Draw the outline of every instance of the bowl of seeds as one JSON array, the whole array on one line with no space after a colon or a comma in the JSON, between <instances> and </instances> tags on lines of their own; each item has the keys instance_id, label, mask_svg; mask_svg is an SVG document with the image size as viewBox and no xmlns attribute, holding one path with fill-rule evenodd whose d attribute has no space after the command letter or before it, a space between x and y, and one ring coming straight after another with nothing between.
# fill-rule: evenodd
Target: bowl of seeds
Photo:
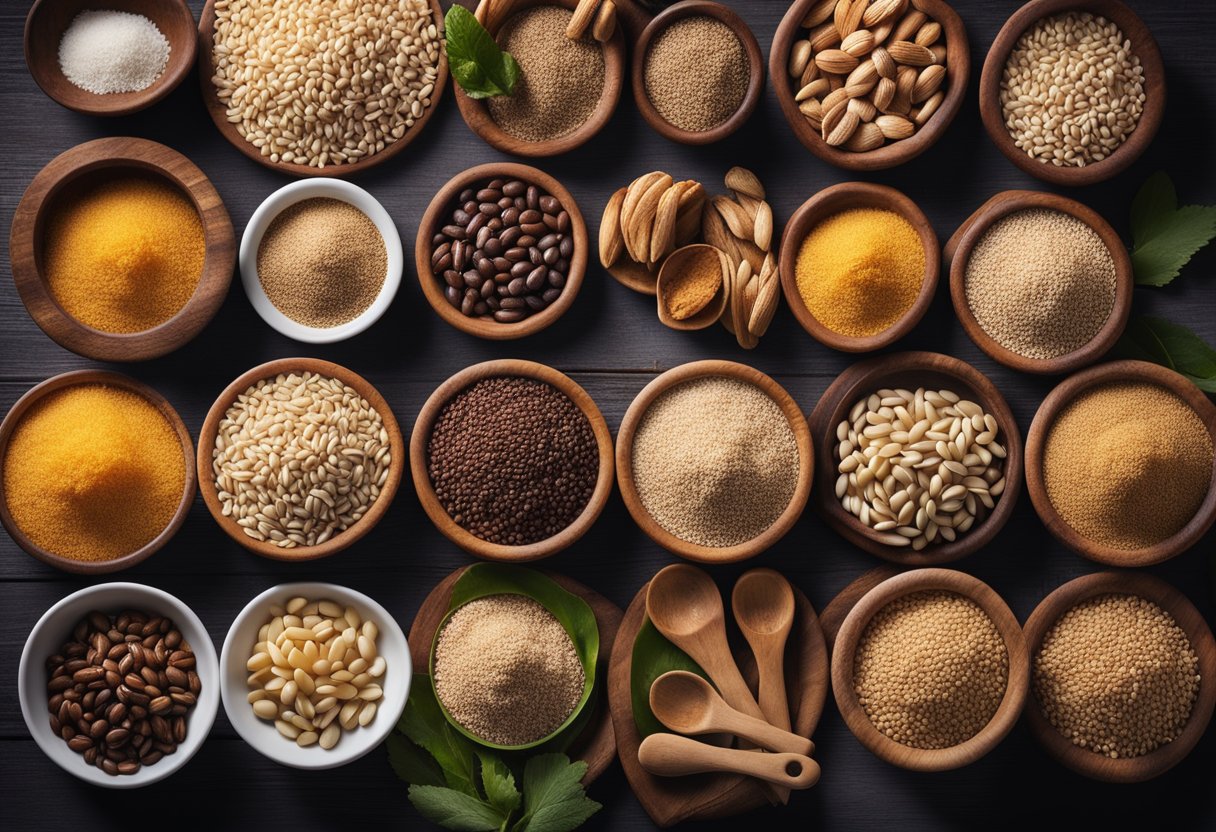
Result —
<instances>
[{"instance_id":1,"label":"bowl of seeds","mask_svg":"<svg viewBox=\"0 0 1216 832\"><path fill-rule=\"evenodd\" d=\"M1026 711L1032 733L1052 757L1070 769L1094 779L1119 783L1141 782L1158 776L1182 762L1203 736L1216 706L1216 640L1202 615L1181 591L1152 575L1128 572L1103 572L1083 576L1058 587L1040 603L1025 623L1026 644L1030 655L1032 701Z\"/></svg>"},{"instance_id":2,"label":"bowl of seeds","mask_svg":"<svg viewBox=\"0 0 1216 832\"><path fill-rule=\"evenodd\" d=\"M1055 185L1086 186L1113 177L1134 162L1152 141L1162 121L1166 100L1165 72L1159 49L1147 25L1126 5L1118 0L1032 0L1013 14L998 33L984 63L980 85L980 112L987 134L1006 157L1024 172Z\"/></svg>"},{"instance_id":3,"label":"bowl of seeds","mask_svg":"<svg viewBox=\"0 0 1216 832\"><path fill-rule=\"evenodd\" d=\"M343 550L367 534L383 518L396 493L404 470L405 448L396 418L382 395L363 377L335 363L303 357L279 359L254 367L233 381L216 399L207 414L199 438L197 459L202 497L213 518L231 539L258 555L276 560L299 561L321 558Z\"/></svg>"},{"instance_id":4,"label":"bowl of seeds","mask_svg":"<svg viewBox=\"0 0 1216 832\"><path fill-rule=\"evenodd\" d=\"M1005 399L987 377L962 360L931 352L906 352L865 360L847 369L826 390L809 419L818 457L816 506L828 524L852 544L881 558L905 565L923 566L955 561L988 544L1012 515L1021 487L1023 458L1021 434Z\"/></svg>"}]
</instances>

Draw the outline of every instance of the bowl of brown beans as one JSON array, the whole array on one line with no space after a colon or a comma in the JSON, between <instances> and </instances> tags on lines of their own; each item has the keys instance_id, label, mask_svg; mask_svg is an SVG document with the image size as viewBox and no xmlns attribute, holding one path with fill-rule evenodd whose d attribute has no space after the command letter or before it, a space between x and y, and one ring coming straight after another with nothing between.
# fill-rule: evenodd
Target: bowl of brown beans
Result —
<instances>
[{"instance_id":1,"label":"bowl of brown beans","mask_svg":"<svg viewBox=\"0 0 1216 832\"><path fill-rule=\"evenodd\" d=\"M498 163L476 166L456 175L436 193L420 224L414 252L418 277L428 302L445 321L460 330L487 339L502 340L520 338L541 331L558 319L572 304L582 284L586 268L588 245L586 226L572 195L556 179L533 167L517 164Z\"/></svg>"},{"instance_id":2,"label":"bowl of brown beans","mask_svg":"<svg viewBox=\"0 0 1216 832\"><path fill-rule=\"evenodd\" d=\"M214 646L201 621L180 599L151 586L116 581L89 587L67 596L44 613L29 634L19 663L18 682L20 705L29 732L45 754L67 772L90 783L109 788L137 788L162 780L184 765L201 747L214 721L220 699L218 663Z\"/></svg>"}]
</instances>

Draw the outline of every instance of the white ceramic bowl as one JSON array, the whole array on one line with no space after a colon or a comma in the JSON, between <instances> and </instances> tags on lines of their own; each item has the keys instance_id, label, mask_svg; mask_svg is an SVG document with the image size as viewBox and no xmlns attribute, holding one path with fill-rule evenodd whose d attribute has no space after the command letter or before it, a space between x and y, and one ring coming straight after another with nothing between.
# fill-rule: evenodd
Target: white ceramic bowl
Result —
<instances>
[{"instance_id":1,"label":"white ceramic bowl","mask_svg":"<svg viewBox=\"0 0 1216 832\"><path fill-rule=\"evenodd\" d=\"M27 727L36 743L48 757L67 772L91 784L116 789L138 788L162 780L183 766L201 747L213 724L220 699L219 668L213 643L199 618L179 599L154 587L129 582L111 582L88 587L66 597L47 610L35 625L27 640L20 659L18 681L20 705ZM145 610L171 618L193 650L202 687L196 704L187 714L187 737L174 754L166 756L153 765L141 767L134 775L109 775L84 761L83 756L69 749L64 739L52 731L49 721L45 659L57 652L80 619L93 609L113 614L127 608Z\"/></svg>"},{"instance_id":2,"label":"white ceramic bowl","mask_svg":"<svg viewBox=\"0 0 1216 832\"><path fill-rule=\"evenodd\" d=\"M276 762L293 768L316 770L339 767L362 757L379 745L396 725L405 707L412 680L412 664L406 637L395 619L383 606L360 592L335 584L311 582L279 584L256 596L236 617L224 641L220 662L222 668L221 687L225 712L239 735L256 750ZM279 734L273 723L256 717L247 699L250 689L246 682L249 673L246 666L261 626L269 621L271 605L284 606L288 600L301 595L312 601L328 599L345 606L353 606L364 620L371 619L378 625L377 652L386 659L387 669L380 683L384 691L371 725L343 732L337 745L328 751L315 744L304 749Z\"/></svg>"},{"instance_id":3,"label":"white ceramic bowl","mask_svg":"<svg viewBox=\"0 0 1216 832\"><path fill-rule=\"evenodd\" d=\"M252 215L244 230L239 251L239 268L244 289L255 310L272 328L295 340L311 343L332 343L355 336L373 325L387 310L400 286L404 262L401 241L396 227L387 211L369 192L344 180L328 178L316 178L297 181L280 188L265 199ZM387 258L387 273L378 296L364 312L352 320L338 326L327 328L311 327L293 320L275 307L263 289L257 272L257 255L264 234L271 223L283 210L298 202L313 198L333 198L349 203L364 213L376 226L385 243Z\"/></svg>"}]
</instances>

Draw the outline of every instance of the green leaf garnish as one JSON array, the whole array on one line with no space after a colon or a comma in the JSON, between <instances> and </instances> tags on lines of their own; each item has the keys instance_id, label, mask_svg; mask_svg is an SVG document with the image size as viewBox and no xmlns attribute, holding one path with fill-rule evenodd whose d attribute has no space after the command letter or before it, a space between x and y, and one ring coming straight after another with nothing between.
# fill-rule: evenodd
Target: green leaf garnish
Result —
<instances>
[{"instance_id":1,"label":"green leaf garnish","mask_svg":"<svg viewBox=\"0 0 1216 832\"><path fill-rule=\"evenodd\" d=\"M428 754L399 732L392 732L387 739L390 764L398 777L411 784L434 786L442 786L446 782L444 772L432 756Z\"/></svg>"},{"instance_id":2,"label":"green leaf garnish","mask_svg":"<svg viewBox=\"0 0 1216 832\"><path fill-rule=\"evenodd\" d=\"M523 777L525 815L513 826L514 832L569 832L576 829L601 808L600 804L586 797L581 781L587 770L587 764L581 761L572 763L564 754L541 754L532 757L526 762Z\"/></svg>"},{"instance_id":3,"label":"green leaf garnish","mask_svg":"<svg viewBox=\"0 0 1216 832\"><path fill-rule=\"evenodd\" d=\"M515 779L507 765L499 758L488 752L477 752L481 765L481 780L487 801L506 819L520 806L521 796L515 785Z\"/></svg>"},{"instance_id":4,"label":"green leaf garnish","mask_svg":"<svg viewBox=\"0 0 1216 832\"><path fill-rule=\"evenodd\" d=\"M406 707L397 727L412 743L429 753L442 770L447 786L468 795L477 796L478 792L474 781L475 756L472 744L450 727L440 708L428 679L420 674L412 685Z\"/></svg>"},{"instance_id":5,"label":"green leaf garnish","mask_svg":"<svg viewBox=\"0 0 1216 832\"><path fill-rule=\"evenodd\" d=\"M456 790L437 786L411 785L408 790L409 799L416 809L427 819L445 828L462 832L491 832L502 829L507 817L503 815L493 806L477 798Z\"/></svg>"},{"instance_id":6,"label":"green leaf garnish","mask_svg":"<svg viewBox=\"0 0 1216 832\"><path fill-rule=\"evenodd\" d=\"M489 33L466 8L454 3L445 16L446 49L451 75L469 97L476 99L513 94L520 72L519 65L510 54L501 49Z\"/></svg>"},{"instance_id":7,"label":"green leaf garnish","mask_svg":"<svg viewBox=\"0 0 1216 832\"><path fill-rule=\"evenodd\" d=\"M1131 221L1133 240L1131 258L1136 284L1163 287L1172 281L1195 253L1216 237L1216 206L1179 206L1174 185L1167 174L1160 171L1149 178L1138 192L1132 204Z\"/></svg>"},{"instance_id":8,"label":"green leaf garnish","mask_svg":"<svg viewBox=\"0 0 1216 832\"><path fill-rule=\"evenodd\" d=\"M1216 351L1196 334L1188 328L1157 317L1139 316L1130 321L1115 350L1124 357L1150 361L1167 367L1185 376L1203 390L1210 393L1216 393Z\"/></svg>"}]
</instances>

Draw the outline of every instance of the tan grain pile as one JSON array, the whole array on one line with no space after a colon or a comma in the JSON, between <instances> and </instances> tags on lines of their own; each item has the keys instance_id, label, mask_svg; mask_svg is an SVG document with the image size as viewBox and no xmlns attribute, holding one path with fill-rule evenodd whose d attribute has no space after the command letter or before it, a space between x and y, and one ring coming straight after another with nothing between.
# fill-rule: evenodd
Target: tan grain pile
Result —
<instances>
[{"instance_id":1,"label":"tan grain pile","mask_svg":"<svg viewBox=\"0 0 1216 832\"><path fill-rule=\"evenodd\" d=\"M723 22L705 15L697 15L678 20L665 28L652 42L645 57L644 76L647 97L662 117L677 128L694 132L707 131L726 121L740 108L750 81L750 67L746 51L738 36Z\"/></svg>"}]
</instances>

